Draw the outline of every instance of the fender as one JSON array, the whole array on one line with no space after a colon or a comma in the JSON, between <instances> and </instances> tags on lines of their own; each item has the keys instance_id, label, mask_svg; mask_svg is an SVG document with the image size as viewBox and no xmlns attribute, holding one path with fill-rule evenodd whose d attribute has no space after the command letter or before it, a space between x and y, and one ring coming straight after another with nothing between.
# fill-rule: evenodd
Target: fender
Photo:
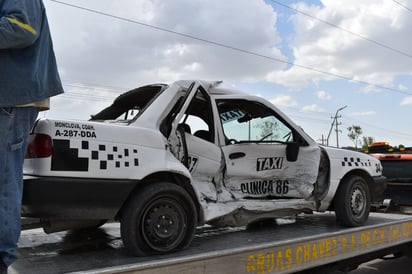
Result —
<instances>
[{"instance_id":1,"label":"fender","mask_svg":"<svg viewBox=\"0 0 412 274\"><path fill-rule=\"evenodd\" d=\"M361 171L372 179L373 178L382 176L382 167L380 162L374 158L369 155L362 153L348 150L340 149L329 147L322 147L325 152L326 152L330 162L330 180L329 189L325 197L321 202L319 209L319 211L326 211L329 207L335 195L338 188L340 182L348 173L352 172Z\"/></svg>"}]
</instances>

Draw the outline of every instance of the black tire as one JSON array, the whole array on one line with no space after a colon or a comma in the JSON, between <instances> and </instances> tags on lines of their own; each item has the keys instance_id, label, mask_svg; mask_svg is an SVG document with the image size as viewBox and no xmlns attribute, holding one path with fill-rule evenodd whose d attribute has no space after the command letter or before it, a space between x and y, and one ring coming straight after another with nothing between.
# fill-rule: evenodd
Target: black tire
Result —
<instances>
[{"instance_id":1,"label":"black tire","mask_svg":"<svg viewBox=\"0 0 412 274\"><path fill-rule=\"evenodd\" d=\"M363 177L359 176L350 176L342 180L335 196L334 203L334 207L337 220L341 225L350 227L354 227L363 225L367 220L369 215L370 209L370 191L367 183Z\"/></svg>"},{"instance_id":2,"label":"black tire","mask_svg":"<svg viewBox=\"0 0 412 274\"><path fill-rule=\"evenodd\" d=\"M193 238L197 222L197 212L193 200L183 188L177 185L170 183L155 183L144 188L132 197L124 209L121 216L121 234L124 246L137 256L145 256L155 254L162 254L184 249L190 244Z\"/></svg>"}]
</instances>

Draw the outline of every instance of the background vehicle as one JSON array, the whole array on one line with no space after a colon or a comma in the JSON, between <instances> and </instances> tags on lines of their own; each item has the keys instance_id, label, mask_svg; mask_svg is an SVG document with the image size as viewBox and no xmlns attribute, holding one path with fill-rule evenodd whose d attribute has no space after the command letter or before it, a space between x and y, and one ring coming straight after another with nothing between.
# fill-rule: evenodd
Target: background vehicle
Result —
<instances>
[{"instance_id":1,"label":"background vehicle","mask_svg":"<svg viewBox=\"0 0 412 274\"><path fill-rule=\"evenodd\" d=\"M179 81L169 86L160 84L141 87L119 96L112 105L92 117L91 121L66 121L43 119L37 121L32 134L25 163L25 186L23 204L23 215L48 220L45 231L50 232L100 224L106 220L120 220L123 243L135 255L164 253L185 248L190 244L196 227L205 224L217 226L242 226L264 219L276 218L317 211L334 210L339 223L345 226L360 226L367 220L371 203L382 201L384 186L380 161L366 154L320 146L278 109L264 99L221 87L221 82Z\"/></svg>"},{"instance_id":2,"label":"background vehicle","mask_svg":"<svg viewBox=\"0 0 412 274\"><path fill-rule=\"evenodd\" d=\"M383 168L383 174L387 179L387 187L384 194L385 198L391 200L391 203L395 208L409 211L412 206L412 148L403 146L393 147L387 142L374 142L368 149L369 153L376 158L381 161Z\"/></svg>"}]
</instances>

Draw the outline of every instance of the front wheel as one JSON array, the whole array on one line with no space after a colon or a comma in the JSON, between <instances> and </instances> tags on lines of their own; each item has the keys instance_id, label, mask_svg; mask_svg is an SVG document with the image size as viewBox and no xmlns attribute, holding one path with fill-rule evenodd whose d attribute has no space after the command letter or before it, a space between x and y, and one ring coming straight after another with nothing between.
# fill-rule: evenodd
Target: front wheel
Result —
<instances>
[{"instance_id":1,"label":"front wheel","mask_svg":"<svg viewBox=\"0 0 412 274\"><path fill-rule=\"evenodd\" d=\"M191 243L196 228L197 220L197 212L193 201L186 191L180 186L170 183L155 183L144 188L133 197L126 206L121 216L121 234L124 245L136 256L143 256L166 253L186 248Z\"/></svg>"},{"instance_id":2,"label":"front wheel","mask_svg":"<svg viewBox=\"0 0 412 274\"><path fill-rule=\"evenodd\" d=\"M334 202L334 206L336 217L339 223L345 226L352 227L363 225L367 220L369 215L370 207L370 193L368 185L364 178L360 176L349 176L341 181L340 185L336 194Z\"/></svg>"}]
</instances>

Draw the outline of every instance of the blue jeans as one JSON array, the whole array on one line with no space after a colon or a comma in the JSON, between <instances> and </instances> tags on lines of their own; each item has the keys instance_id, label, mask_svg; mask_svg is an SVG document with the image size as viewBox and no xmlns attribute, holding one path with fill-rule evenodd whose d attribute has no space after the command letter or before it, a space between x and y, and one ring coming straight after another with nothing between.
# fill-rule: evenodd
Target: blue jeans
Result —
<instances>
[{"instance_id":1,"label":"blue jeans","mask_svg":"<svg viewBox=\"0 0 412 274\"><path fill-rule=\"evenodd\" d=\"M19 108L13 107L4 107L0 109L0 257L7 267L17 259L17 243L20 236L21 226L20 220L23 183L23 165L27 144L28 136L38 114L38 108L32 107L23 107Z\"/></svg>"}]
</instances>

